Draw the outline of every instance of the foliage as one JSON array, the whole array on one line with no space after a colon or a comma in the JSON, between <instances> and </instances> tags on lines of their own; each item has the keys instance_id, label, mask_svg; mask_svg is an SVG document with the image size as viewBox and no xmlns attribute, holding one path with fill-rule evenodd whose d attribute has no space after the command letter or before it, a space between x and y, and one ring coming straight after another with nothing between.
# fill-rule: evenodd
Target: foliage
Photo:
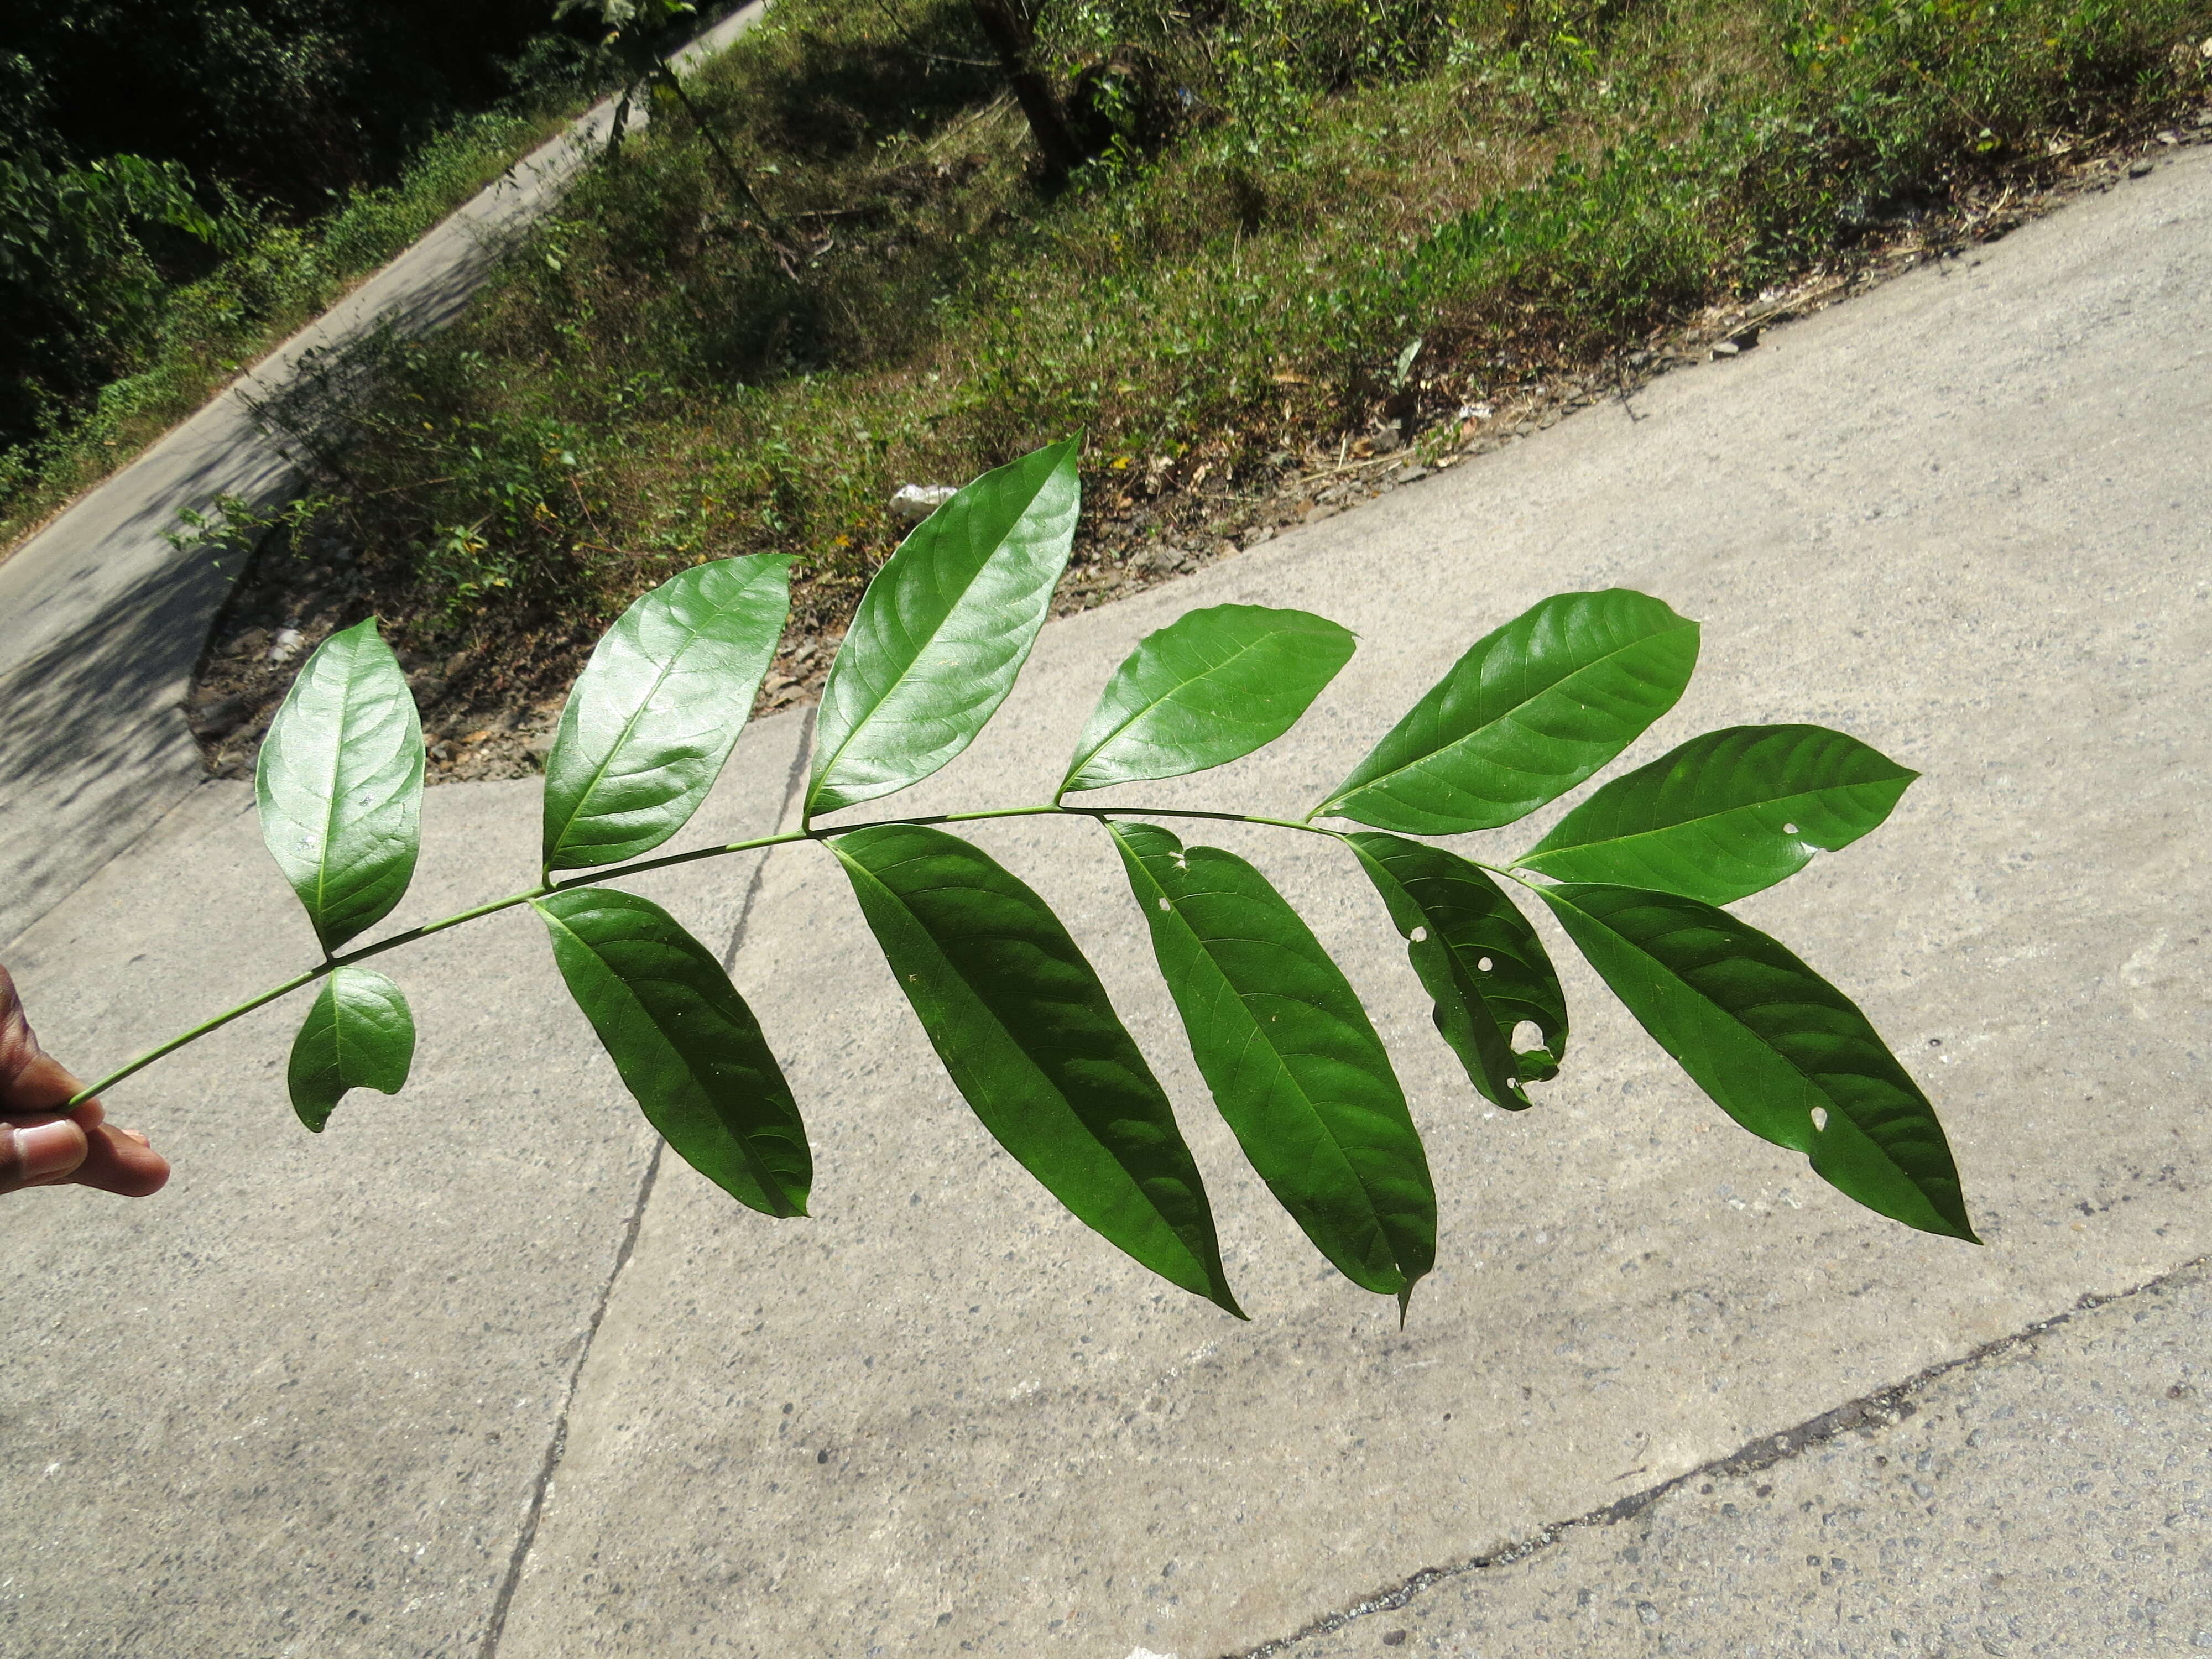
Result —
<instances>
[{"instance_id":1,"label":"foliage","mask_svg":"<svg viewBox=\"0 0 2212 1659\"><path fill-rule=\"evenodd\" d=\"M0 539L199 404L260 349L327 304L352 280L389 258L543 135L549 110L570 106L599 73L590 48L544 30L542 0L507 0L458 12L410 3L368 8L346 0L234 0L216 6L151 7L137 0L94 0L94 3L27 9L0 55Z\"/></svg>"},{"instance_id":2,"label":"foliage","mask_svg":"<svg viewBox=\"0 0 2212 1659\"><path fill-rule=\"evenodd\" d=\"M1553 374L1645 345L1652 331L1908 234L1932 212L2053 178L2050 153L2163 118L2203 88L2203 0L1668 0L1632 7L1601 0L1239 0L1182 14L1127 0L1071 0L1039 9L1038 33L1077 109L1086 94L1119 137L1056 198L1028 178L1022 123L961 0L782 0L761 25L688 83L691 98L790 234L800 281L778 267L690 113L670 107L539 229L471 318L448 337L393 352L349 433L338 519L416 649L497 634L513 615L556 616L587 638L646 587L702 557L787 552L806 626L834 634L898 534L884 505L898 485L965 477L1081 426L1103 540L1137 540L1146 515L1170 513L1189 543L1235 533L1284 455L1428 430Z\"/></svg>"},{"instance_id":3,"label":"foliage","mask_svg":"<svg viewBox=\"0 0 2212 1659\"><path fill-rule=\"evenodd\" d=\"M1249 605L1197 611L1147 637L1110 679L1050 803L858 823L821 818L929 777L968 747L1011 690L1075 536L1077 443L1070 440L976 478L909 536L867 589L830 674L800 830L642 860L690 820L737 739L787 612L782 562L739 558L702 564L638 599L602 642L573 690L547 769L544 869L530 890L342 953L398 901L416 859L422 750L405 679L370 621L331 637L308 659L260 755L263 835L325 946L324 963L101 1080L88 1095L246 1010L320 980L289 1072L295 1109L317 1130L349 1087L398 1088L415 1034L403 993L360 961L476 916L526 903L544 920L562 975L647 1118L678 1153L739 1201L775 1217L805 1213L812 1171L801 1115L757 1022L714 957L658 905L603 884L641 870L780 844L819 842L834 855L921 1028L984 1127L1074 1214L1156 1273L1237 1315L1203 1180L1166 1095L1075 939L1033 889L945 824L1050 814L1092 821L1117 853L1202 1077L1250 1164L1322 1255L1353 1283L1404 1304L1437 1257L1437 1194L1419 1133L1389 1056L1353 989L1286 896L1244 858L1182 840L1156 819L1260 823L1344 844L1374 884L1475 1091L1516 1111L1564 1064L1569 1014L1545 944L1499 882L1540 900L1645 1029L1739 1124L1796 1152L1847 1197L1922 1231L1973 1240L1955 1167L1934 1109L1852 1002L1783 946L1722 908L1876 827L1914 776L1848 735L1800 725L1710 732L1601 787L1513 865L1487 866L1425 839L1513 823L1594 775L1674 706L1694 669L1699 629L1658 600L1625 590L1554 595L1479 641L1303 821L1125 804L1069 806L1070 793L1210 769L1272 742L1300 717L1352 654L1352 635L1317 616Z\"/></svg>"}]
</instances>

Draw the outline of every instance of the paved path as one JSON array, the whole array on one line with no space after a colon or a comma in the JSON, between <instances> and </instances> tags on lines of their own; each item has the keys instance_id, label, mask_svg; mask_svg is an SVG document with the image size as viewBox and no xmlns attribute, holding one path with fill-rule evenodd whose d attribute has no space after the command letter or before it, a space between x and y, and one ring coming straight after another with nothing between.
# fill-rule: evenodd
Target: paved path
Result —
<instances>
[{"instance_id":1,"label":"paved path","mask_svg":"<svg viewBox=\"0 0 2212 1659\"><path fill-rule=\"evenodd\" d=\"M204 551L183 555L167 540L184 509L204 511L226 495L262 503L280 498L295 477L276 443L256 424L252 410L313 375L315 364L388 323L404 332L427 330L452 319L489 273L498 248L556 202L567 182L604 144L615 110L609 100L525 159L134 462L82 499L0 565L0 701L9 726L0 774L0 945L22 931L202 783L204 763L182 711L191 678L214 617L237 573ZM672 60L687 67L726 45L763 14L757 0L709 28Z\"/></svg>"},{"instance_id":2,"label":"paved path","mask_svg":"<svg viewBox=\"0 0 2212 1659\"><path fill-rule=\"evenodd\" d=\"M975 750L912 801L1035 799L1121 654L1182 608L1231 599L1310 605L1358 629L1360 655L1278 756L1149 795L1298 806L1334 780L1470 637L1550 590L1624 582L1706 621L1704 671L1637 760L1710 725L1806 718L1847 727L1927 774L1881 833L1743 907L1856 994L1944 1111L1987 1249L1921 1237L1869 1218L1702 1103L1583 971L1570 969L1576 1054L1534 1113L1486 1113L1435 1040L1394 933L1351 872L1304 844L1241 835L1340 957L1397 1054L1443 1194L1442 1260L1406 1328L1307 1255L1212 1118L1104 850L1080 826L1017 820L978 835L1056 902L1185 1111L1249 1325L1156 1285L1049 1204L962 1114L818 848L658 876L649 885L731 957L807 1112L819 1164L816 1219L775 1224L721 1201L641 1131L523 918L509 914L395 959L424 1030L410 1091L347 1105L319 1139L290 1126L280 1073L295 1010L258 1014L118 1092L178 1162L168 1193L137 1206L68 1191L10 1201L0 1525L0 1651L97 1654L1040 1656L1212 1657L1305 1636L1297 1654L2146 1653L2212 1642L2207 1561L2208 1152L2206 768L2212 760L2212 159L2197 155L1648 391L1175 586L1049 626L1015 699ZM51 1044L89 1069L280 975L311 950L234 784L204 787L9 947ZM514 782L432 791L422 875L397 927L527 880L535 792ZM805 716L751 727L702 832L784 819Z\"/></svg>"}]
</instances>

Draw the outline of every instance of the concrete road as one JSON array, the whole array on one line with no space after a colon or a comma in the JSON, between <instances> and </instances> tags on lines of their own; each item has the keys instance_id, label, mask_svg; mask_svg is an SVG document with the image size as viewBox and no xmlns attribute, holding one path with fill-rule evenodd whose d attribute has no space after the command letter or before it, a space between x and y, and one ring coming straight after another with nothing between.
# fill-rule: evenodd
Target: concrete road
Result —
<instances>
[{"instance_id":1,"label":"concrete road","mask_svg":"<svg viewBox=\"0 0 2212 1659\"><path fill-rule=\"evenodd\" d=\"M1119 657L1183 608L1228 599L1310 606L1356 628L1363 649L1319 709L1273 754L1142 799L1302 811L1474 636L1550 591L1620 583L1660 594L1708 627L1699 678L1632 762L1716 724L1809 719L1847 728L1926 774L1882 832L1741 907L1856 996L1944 1113L1986 1249L1915 1236L1866 1215L1703 1102L1578 966L1571 1064L1530 1114L1491 1114L1435 1039L1396 936L1351 870L1304 838L1224 833L1291 893L1374 1008L1425 1133L1443 1198L1442 1256L1406 1328L1308 1253L1214 1121L1104 847L1081 824L1027 820L976 831L1068 920L1169 1086L1210 1183L1248 1325L1152 1280L1048 1201L963 1115L818 848L663 876L656 890L732 957L806 1111L819 1164L814 1220L775 1224L729 1205L642 1133L519 917L391 959L418 1003L425 1048L407 1095L349 1103L319 1140L291 1127L278 1077L295 1010L266 1010L116 1093L178 1161L170 1191L139 1206L70 1191L9 1200L8 1481L0 1493L0 1650L21 1653L949 1656L1320 1653L2165 1653L2212 1638L2204 1606L2207 1170L2205 768L2212 752L2212 161L2199 155L1650 390L1176 585L1048 628L1016 697L973 752L902 805L1038 799ZM10 947L52 1046L89 1070L277 975L311 948L232 786L204 787ZM433 791L425 872L398 925L526 883L535 805L525 784ZM785 817L805 717L757 725L713 806L716 829Z\"/></svg>"},{"instance_id":2,"label":"concrete road","mask_svg":"<svg viewBox=\"0 0 2212 1659\"><path fill-rule=\"evenodd\" d=\"M450 320L488 275L499 249L556 202L568 180L603 147L614 118L611 100L538 149L117 475L90 492L0 564L0 704L9 723L0 771L0 944L15 937L198 787L204 763L183 713L191 674L214 617L238 572L207 551L181 552L171 541L183 510L206 512L225 495L264 504L281 498L296 475L278 443L256 423L255 407L314 388L319 368L381 326L417 333ZM763 13L757 0L716 23L671 59L684 68L727 45Z\"/></svg>"}]
</instances>

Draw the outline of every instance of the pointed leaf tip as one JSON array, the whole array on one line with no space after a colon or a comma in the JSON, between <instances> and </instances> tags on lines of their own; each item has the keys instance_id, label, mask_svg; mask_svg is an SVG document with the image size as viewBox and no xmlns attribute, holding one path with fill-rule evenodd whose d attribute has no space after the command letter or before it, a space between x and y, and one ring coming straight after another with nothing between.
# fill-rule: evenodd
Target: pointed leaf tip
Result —
<instances>
[{"instance_id":1,"label":"pointed leaf tip","mask_svg":"<svg viewBox=\"0 0 2212 1659\"><path fill-rule=\"evenodd\" d=\"M871 580L829 674L816 724L814 761L804 809L808 818L896 792L934 773L967 748L1007 696L1034 644L1072 548L1079 508L1078 439L1070 439L984 475L956 494L912 532Z\"/></svg>"},{"instance_id":2,"label":"pointed leaf tip","mask_svg":"<svg viewBox=\"0 0 2212 1659\"><path fill-rule=\"evenodd\" d=\"M1608 781L1565 815L1517 864L1559 880L1601 882L1679 893L1719 906L1770 887L1805 866L1819 852L1841 849L1883 823L1917 775L1847 734L1807 724L1731 727L1699 735L1653 763Z\"/></svg>"},{"instance_id":3,"label":"pointed leaf tip","mask_svg":"<svg viewBox=\"0 0 2212 1659\"><path fill-rule=\"evenodd\" d=\"M842 834L830 841L898 984L961 1094L991 1134L1073 1214L1153 1273L1243 1318L1226 1279L1206 1189L1165 1096L1080 950L1042 898L974 845L933 828L888 824Z\"/></svg>"},{"instance_id":4,"label":"pointed leaf tip","mask_svg":"<svg viewBox=\"0 0 2212 1659\"><path fill-rule=\"evenodd\" d=\"M584 886L535 899L564 981L649 1122L691 1166L741 1202L771 1216L804 1216L812 1176L811 1153L797 1106L756 1019L714 956L663 909L641 896L610 889Z\"/></svg>"},{"instance_id":5,"label":"pointed leaf tip","mask_svg":"<svg viewBox=\"0 0 2212 1659\"><path fill-rule=\"evenodd\" d=\"M1183 845L1170 832L1146 823L1109 825L1201 1073L1250 1163L1323 1256L1354 1283L1378 1294L1402 1295L1434 1265L1436 1197L1425 1154L1394 1070L1358 996L1304 921L1254 866L1218 848Z\"/></svg>"},{"instance_id":6,"label":"pointed leaf tip","mask_svg":"<svg viewBox=\"0 0 2212 1659\"><path fill-rule=\"evenodd\" d=\"M1063 793L1180 775L1225 764L1263 747L1287 732L1349 659L1358 643L1350 630L1310 612L1226 604L1192 611L1146 637L1115 672L1083 732L1060 787Z\"/></svg>"},{"instance_id":7,"label":"pointed leaf tip","mask_svg":"<svg viewBox=\"0 0 2212 1659\"><path fill-rule=\"evenodd\" d=\"M719 776L743 728L788 615L790 555L760 555L719 560L686 570L638 599L602 637L568 696L545 768L543 861L548 870L584 868L630 859L664 843L690 820Z\"/></svg>"},{"instance_id":8,"label":"pointed leaf tip","mask_svg":"<svg viewBox=\"0 0 2212 1659\"><path fill-rule=\"evenodd\" d=\"M1950 1147L1932 1106L1856 1006L1777 941L1725 911L1685 896L1582 882L1537 889L1571 937L1633 1015L1701 1088L1743 1127L1769 1141L1807 1154L1814 1172L1863 1206L1918 1230L1976 1243Z\"/></svg>"},{"instance_id":9,"label":"pointed leaf tip","mask_svg":"<svg viewBox=\"0 0 2212 1659\"><path fill-rule=\"evenodd\" d=\"M1656 599L1626 589L1554 595L1476 642L1315 811L1401 832L1443 836L1496 827L1516 821L1593 775L1675 704L1695 668L1699 627Z\"/></svg>"}]
</instances>

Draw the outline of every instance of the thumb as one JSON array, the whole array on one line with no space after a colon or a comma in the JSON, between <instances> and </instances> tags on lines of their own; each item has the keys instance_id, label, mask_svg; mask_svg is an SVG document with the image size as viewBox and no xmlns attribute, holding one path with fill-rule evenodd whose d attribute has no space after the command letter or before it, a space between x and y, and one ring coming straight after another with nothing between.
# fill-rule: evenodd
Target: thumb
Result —
<instances>
[{"instance_id":1,"label":"thumb","mask_svg":"<svg viewBox=\"0 0 2212 1659\"><path fill-rule=\"evenodd\" d=\"M64 1180L76 1170L88 1155L89 1145L84 1128L65 1116L18 1123L0 1121L0 1194Z\"/></svg>"}]
</instances>

